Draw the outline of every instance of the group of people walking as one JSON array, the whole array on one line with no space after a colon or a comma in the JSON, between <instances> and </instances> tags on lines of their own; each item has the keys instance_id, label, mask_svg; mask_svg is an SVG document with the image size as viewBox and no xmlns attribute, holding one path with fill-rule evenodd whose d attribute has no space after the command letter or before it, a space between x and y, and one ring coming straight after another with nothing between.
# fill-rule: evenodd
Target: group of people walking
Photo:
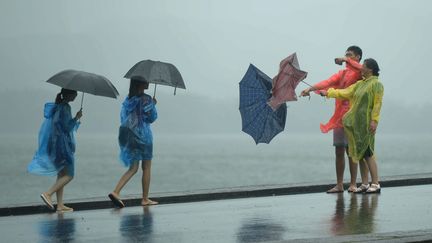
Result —
<instances>
[{"instance_id":1,"label":"group of people walking","mask_svg":"<svg viewBox=\"0 0 432 243\"><path fill-rule=\"evenodd\" d=\"M45 104L44 115L44 120L39 133L39 147L27 169L31 173L41 175L57 175L57 181L46 191L39 195L48 208L60 212L70 212L74 210L64 205L63 196L64 187L74 178L74 161L75 145L74 132L78 129L82 115L82 109L72 118L70 102L74 101L77 95L77 91L65 89L61 89L61 91L57 96L54 103L50 102ZM154 205L159 203L148 198L151 173L151 162L153 154L153 138L150 126L157 118L156 99L144 93L144 90L148 89L149 83L141 80L131 79L129 93L122 104L120 116L121 124L119 131L120 159L128 169L122 176L113 191L108 196L118 208L125 206L120 197L121 190L138 170L140 160L143 172L142 179L142 206ZM52 196L55 192L57 199L57 207L54 207Z\"/></svg>"},{"instance_id":2,"label":"group of people walking","mask_svg":"<svg viewBox=\"0 0 432 243\"><path fill-rule=\"evenodd\" d=\"M378 178L378 171L375 158L374 139L379 120L383 94L383 86L378 79L379 73L379 67L377 62L371 58L364 60L363 65L359 63L362 58L362 50L356 46L350 46L346 51L344 57L336 58L335 62L340 65L346 62L346 68L333 75L328 79L320 82L302 91L300 96L309 96L313 91L323 96L336 99L335 112L329 122L320 126L322 132L326 133L333 129L333 145L335 146L337 183L328 193L344 192L343 179L345 164L345 152L348 156L351 179L348 191L355 193L377 193L381 190ZM46 103L44 110L44 120L39 133L39 147L28 167L30 173L42 175L57 175L57 179L50 189L40 195L47 207L58 212L69 212L74 210L64 205L63 200L64 187L74 178L74 160L75 144L74 133L80 125L79 121L83 114L81 109L72 118L70 103L75 100L78 91L62 89L56 98L54 103ZM121 124L119 131L120 159L128 169L121 177L114 189L108 196L117 207L124 207L120 194L122 189L138 170L140 160L143 171L142 180L142 206L159 204L149 198L149 191L151 172L151 165L153 154L153 139L150 124L157 120L156 99L144 93L150 84L146 81L131 79L129 93L122 104L120 116ZM356 181L358 163L360 167L362 184L357 188ZM52 196L55 192L57 197L57 207L54 207ZM373 182L369 184L369 171Z\"/></svg>"}]
</instances>

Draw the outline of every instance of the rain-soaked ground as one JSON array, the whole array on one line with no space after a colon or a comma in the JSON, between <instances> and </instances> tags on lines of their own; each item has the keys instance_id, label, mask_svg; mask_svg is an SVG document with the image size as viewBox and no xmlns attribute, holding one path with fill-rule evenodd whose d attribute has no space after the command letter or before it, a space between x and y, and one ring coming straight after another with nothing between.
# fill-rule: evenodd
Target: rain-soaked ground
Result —
<instances>
[{"instance_id":1,"label":"rain-soaked ground","mask_svg":"<svg viewBox=\"0 0 432 243\"><path fill-rule=\"evenodd\" d=\"M348 241L417 241L432 239L432 185L383 188L382 194L337 194L315 193L281 196L248 198L159 205L150 207L132 207L121 209L107 209L91 210L60 214L37 214L33 215L0 217L0 242L177 242L275 242L295 240L308 241L316 241L320 239L327 242Z\"/></svg>"}]
</instances>

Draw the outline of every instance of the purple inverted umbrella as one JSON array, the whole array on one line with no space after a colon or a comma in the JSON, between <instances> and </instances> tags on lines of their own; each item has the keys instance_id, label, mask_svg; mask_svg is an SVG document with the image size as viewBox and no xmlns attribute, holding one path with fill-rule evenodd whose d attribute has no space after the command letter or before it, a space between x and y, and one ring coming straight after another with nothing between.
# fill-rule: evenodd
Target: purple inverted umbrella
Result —
<instances>
[{"instance_id":1,"label":"purple inverted umbrella","mask_svg":"<svg viewBox=\"0 0 432 243\"><path fill-rule=\"evenodd\" d=\"M272 95L268 103L273 110L275 110L282 104L288 101L296 101L297 97L295 91L295 89L299 83L307 77L307 72L300 70L300 69L296 53L294 53L289 56L280 62L280 66L279 73L273 78L272 89Z\"/></svg>"}]
</instances>

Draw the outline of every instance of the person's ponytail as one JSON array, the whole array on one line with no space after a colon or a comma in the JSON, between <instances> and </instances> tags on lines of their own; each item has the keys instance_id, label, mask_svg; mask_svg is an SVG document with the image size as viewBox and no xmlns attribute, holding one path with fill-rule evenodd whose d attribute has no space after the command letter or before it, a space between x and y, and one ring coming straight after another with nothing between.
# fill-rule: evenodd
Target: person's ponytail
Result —
<instances>
[{"instance_id":1,"label":"person's ponytail","mask_svg":"<svg viewBox=\"0 0 432 243\"><path fill-rule=\"evenodd\" d=\"M72 95L76 96L77 95L77 91L68 89L62 88L60 93L57 94L55 101L56 104L59 104L67 100L69 101L69 97Z\"/></svg>"}]
</instances>

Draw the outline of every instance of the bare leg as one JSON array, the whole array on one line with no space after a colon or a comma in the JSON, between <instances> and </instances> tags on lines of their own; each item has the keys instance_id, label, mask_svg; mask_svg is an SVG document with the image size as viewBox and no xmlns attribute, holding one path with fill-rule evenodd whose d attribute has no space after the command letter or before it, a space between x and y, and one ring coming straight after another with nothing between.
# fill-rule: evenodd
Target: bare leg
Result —
<instances>
[{"instance_id":1,"label":"bare leg","mask_svg":"<svg viewBox=\"0 0 432 243\"><path fill-rule=\"evenodd\" d=\"M363 158L360 162L359 160L360 167L360 171L362 182L362 184L366 185L370 183L369 182L368 175L369 171L367 163Z\"/></svg>"},{"instance_id":2,"label":"bare leg","mask_svg":"<svg viewBox=\"0 0 432 243\"><path fill-rule=\"evenodd\" d=\"M64 187L62 187L56 192L57 200L57 211L65 212L69 212L73 211L73 209L64 205L63 201L63 197Z\"/></svg>"},{"instance_id":3,"label":"bare leg","mask_svg":"<svg viewBox=\"0 0 432 243\"><path fill-rule=\"evenodd\" d=\"M352 159L352 158L348 156L350 173L351 178L350 181L350 185L349 190L353 191L355 190L357 186L356 183L358 167L358 163L355 163ZM348 149L346 149L346 150L347 156L348 154Z\"/></svg>"},{"instance_id":4,"label":"bare leg","mask_svg":"<svg viewBox=\"0 0 432 243\"><path fill-rule=\"evenodd\" d=\"M143 195L142 204L144 206L157 204L157 202L155 201L153 201L148 198L150 185L151 173L151 160L147 160L142 162L142 168L143 172L142 179L142 191Z\"/></svg>"},{"instance_id":5,"label":"bare leg","mask_svg":"<svg viewBox=\"0 0 432 243\"><path fill-rule=\"evenodd\" d=\"M379 184L378 179L378 170L374 155L370 157L366 158L367 163L370 171L372 182L372 184Z\"/></svg>"},{"instance_id":6,"label":"bare leg","mask_svg":"<svg viewBox=\"0 0 432 243\"><path fill-rule=\"evenodd\" d=\"M63 206L63 190L64 192L63 188L65 187L61 187L56 191L57 201L57 209L60 205L60 207ZM63 170L59 172L57 179L57 182L62 176L66 175L65 174L64 170Z\"/></svg>"},{"instance_id":7,"label":"bare leg","mask_svg":"<svg viewBox=\"0 0 432 243\"><path fill-rule=\"evenodd\" d=\"M57 199L57 208L62 208L64 206L63 201L63 197L64 187L60 188L56 193Z\"/></svg>"},{"instance_id":8,"label":"bare leg","mask_svg":"<svg viewBox=\"0 0 432 243\"><path fill-rule=\"evenodd\" d=\"M57 179L53 186L47 191L43 193L43 194L50 204L52 204L52 200L51 198L54 193L57 192L57 196L57 200L58 204L63 205L63 190L64 186L70 182L73 178L73 177L66 174L66 169L62 169L58 174ZM60 194L58 194L59 193L60 191Z\"/></svg>"},{"instance_id":9,"label":"bare leg","mask_svg":"<svg viewBox=\"0 0 432 243\"><path fill-rule=\"evenodd\" d=\"M139 165L139 162L134 162L129 168L122 176L116 186L113 192L112 193L117 197L119 197L120 193L120 192L122 189L133 176L134 175L137 173Z\"/></svg>"},{"instance_id":10,"label":"bare leg","mask_svg":"<svg viewBox=\"0 0 432 243\"><path fill-rule=\"evenodd\" d=\"M64 169L58 173L58 176L56 181L52 187L47 191L48 192L43 193L51 198L52 194L53 194L58 191L63 189L64 186L70 182L73 178L73 177L66 174L65 169ZM60 199L62 200L62 194Z\"/></svg>"},{"instance_id":11,"label":"bare leg","mask_svg":"<svg viewBox=\"0 0 432 243\"><path fill-rule=\"evenodd\" d=\"M343 185L343 177L345 166L345 159L344 155L345 151L345 148L340 146L336 146L335 149L335 153L336 157L335 161L336 171L337 183L335 187L327 191L327 192L331 193L332 192L337 192L342 191L344 190Z\"/></svg>"}]
</instances>

